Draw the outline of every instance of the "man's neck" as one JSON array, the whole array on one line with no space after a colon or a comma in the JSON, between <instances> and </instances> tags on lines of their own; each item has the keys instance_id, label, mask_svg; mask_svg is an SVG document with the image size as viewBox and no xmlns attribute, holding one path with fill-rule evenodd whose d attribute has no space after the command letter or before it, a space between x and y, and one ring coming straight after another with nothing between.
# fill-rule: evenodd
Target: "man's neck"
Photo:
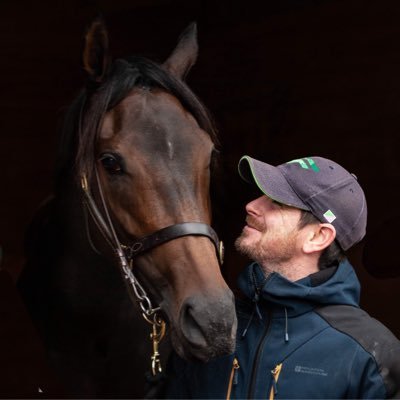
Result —
<instances>
[{"instance_id":1,"label":"man's neck","mask_svg":"<svg viewBox=\"0 0 400 400\"><path fill-rule=\"evenodd\" d=\"M287 279L291 281L296 281L308 276L319 271L319 269L316 261L312 259L298 259L296 260L291 260L287 262L283 263L259 263L264 272L267 276L271 273L274 272L278 273L283 276Z\"/></svg>"}]
</instances>

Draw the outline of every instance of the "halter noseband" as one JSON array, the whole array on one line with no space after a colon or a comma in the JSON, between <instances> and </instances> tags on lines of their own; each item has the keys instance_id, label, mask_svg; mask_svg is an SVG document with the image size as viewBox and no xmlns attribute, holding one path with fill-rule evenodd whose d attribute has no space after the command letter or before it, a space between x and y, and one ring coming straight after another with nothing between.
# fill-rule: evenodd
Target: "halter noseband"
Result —
<instances>
[{"instance_id":1,"label":"halter noseband","mask_svg":"<svg viewBox=\"0 0 400 400\"><path fill-rule=\"evenodd\" d=\"M133 258L166 242L178 238L186 236L203 236L207 237L211 240L215 247L219 262L222 266L223 260L223 245L221 241L219 241L218 236L211 226L204 223L196 222L185 222L172 225L161 229L149 235L136 240L131 246L124 246L129 258Z\"/></svg>"},{"instance_id":2,"label":"halter noseband","mask_svg":"<svg viewBox=\"0 0 400 400\"><path fill-rule=\"evenodd\" d=\"M124 250L126 257L130 260L166 242L185 236L204 236L209 238L214 245L219 263L223 264L224 249L223 242L219 240L218 236L212 227L207 224L199 222L185 222L172 225L161 229L151 234L144 237L135 239L134 243L128 246L120 243L109 215L107 206L104 199L98 175L96 169L96 176L103 207L106 213L107 221L105 221L94 200L91 194L85 173L81 177L81 186L85 195L85 203L97 225L110 244L114 241L114 245L116 252L120 248Z\"/></svg>"}]
</instances>

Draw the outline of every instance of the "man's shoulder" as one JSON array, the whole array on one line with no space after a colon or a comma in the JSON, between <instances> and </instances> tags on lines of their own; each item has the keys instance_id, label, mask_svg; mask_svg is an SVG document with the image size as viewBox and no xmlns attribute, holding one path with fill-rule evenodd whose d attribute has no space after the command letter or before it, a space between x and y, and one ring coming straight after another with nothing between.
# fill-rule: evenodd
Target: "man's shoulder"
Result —
<instances>
[{"instance_id":1,"label":"man's shoulder","mask_svg":"<svg viewBox=\"0 0 400 400\"><path fill-rule=\"evenodd\" d=\"M371 316L364 310L358 307L349 305L331 305L327 306L322 306L313 310L335 329L344 333L352 337L362 345L367 348L378 345L377 340L381 342L389 342L400 347L400 342L386 326Z\"/></svg>"},{"instance_id":2,"label":"man's shoulder","mask_svg":"<svg viewBox=\"0 0 400 400\"><path fill-rule=\"evenodd\" d=\"M357 307L346 305L330 305L313 310L318 314L336 330L354 339L375 361L385 384L389 397L394 395L399 396L400 392L399 381L400 383L400 342L392 332L383 324L369 315L367 312Z\"/></svg>"}]
</instances>

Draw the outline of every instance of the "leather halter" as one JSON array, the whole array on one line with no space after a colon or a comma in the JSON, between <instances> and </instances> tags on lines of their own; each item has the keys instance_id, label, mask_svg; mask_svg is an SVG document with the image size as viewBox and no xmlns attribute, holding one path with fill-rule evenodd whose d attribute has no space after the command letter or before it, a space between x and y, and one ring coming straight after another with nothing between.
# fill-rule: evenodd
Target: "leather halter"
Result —
<instances>
[{"instance_id":1,"label":"leather halter","mask_svg":"<svg viewBox=\"0 0 400 400\"><path fill-rule=\"evenodd\" d=\"M204 223L196 222L185 222L183 223L175 224L159 230L149 235L136 240L131 246L125 246L129 252L128 257L133 258L166 242L185 236L203 236L207 237L211 240L215 247L220 264L223 264L223 252L222 243L218 238L217 234L212 228L212 227Z\"/></svg>"},{"instance_id":2,"label":"leather halter","mask_svg":"<svg viewBox=\"0 0 400 400\"><path fill-rule=\"evenodd\" d=\"M172 225L161 229L151 234L144 237L135 239L134 243L130 245L123 245L119 242L112 223L109 217L107 208L103 196L98 176L96 170L96 176L98 181L99 189L108 222L106 223L95 202L91 194L87 181L86 175L84 173L81 178L81 185L85 195L85 202L93 218L101 231L111 243L113 242L117 250L120 246L124 251L126 257L130 260L166 242L185 236L201 236L208 237L212 242L215 248L218 260L221 266L223 263L224 249L223 242L219 240L218 236L212 227L207 224L199 222L185 222Z\"/></svg>"},{"instance_id":3,"label":"leather halter","mask_svg":"<svg viewBox=\"0 0 400 400\"><path fill-rule=\"evenodd\" d=\"M153 307L151 300L143 287L133 274L132 267L133 258L138 256L147 251L168 241L189 235L194 236L202 236L207 237L211 240L215 247L219 264L222 265L223 261L223 243L219 240L217 235L213 229L207 224L199 222L186 222L173 225L161 229L147 236L135 240L133 244L129 246L121 244L115 231L103 193L98 174L97 169L95 169L97 183L102 205L106 220L104 218L92 196L85 173L81 175L81 185L84 195L84 204L87 208L98 228L117 255L122 272L126 282L129 282L135 298L141 309L143 318L152 325L152 332L150 336L153 344L153 352L151 358L151 368L153 376L157 376L162 371L158 346L165 333L165 322L159 314L160 307Z\"/></svg>"}]
</instances>

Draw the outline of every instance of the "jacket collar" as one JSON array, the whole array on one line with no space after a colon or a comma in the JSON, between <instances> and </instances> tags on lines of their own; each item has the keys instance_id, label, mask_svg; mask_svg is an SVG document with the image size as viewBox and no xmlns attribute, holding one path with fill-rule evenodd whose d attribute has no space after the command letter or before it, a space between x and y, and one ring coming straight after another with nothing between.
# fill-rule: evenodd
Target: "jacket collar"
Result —
<instances>
[{"instance_id":1,"label":"jacket collar","mask_svg":"<svg viewBox=\"0 0 400 400\"><path fill-rule=\"evenodd\" d=\"M294 282L288 280L278 273L272 273L266 276L259 265L255 262L251 264L239 275L238 286L247 297L254 302L259 304L262 309L273 311L279 314L286 311L289 316L294 316L308 311L314 308L326 305L337 304L345 304L355 306L359 305L360 285L353 268L347 260L343 260L338 267L333 267L316 273Z\"/></svg>"}]
</instances>

